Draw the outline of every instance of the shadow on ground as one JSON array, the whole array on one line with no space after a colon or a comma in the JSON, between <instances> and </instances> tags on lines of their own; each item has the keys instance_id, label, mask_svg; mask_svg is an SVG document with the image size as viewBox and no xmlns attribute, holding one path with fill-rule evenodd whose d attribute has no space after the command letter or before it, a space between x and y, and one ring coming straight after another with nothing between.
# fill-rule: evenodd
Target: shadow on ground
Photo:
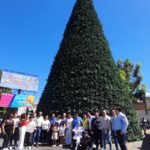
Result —
<instances>
[{"instance_id":1,"label":"shadow on ground","mask_svg":"<svg viewBox=\"0 0 150 150\"><path fill-rule=\"evenodd\" d=\"M141 150L150 150L150 134L147 134L143 140L141 148Z\"/></svg>"}]
</instances>

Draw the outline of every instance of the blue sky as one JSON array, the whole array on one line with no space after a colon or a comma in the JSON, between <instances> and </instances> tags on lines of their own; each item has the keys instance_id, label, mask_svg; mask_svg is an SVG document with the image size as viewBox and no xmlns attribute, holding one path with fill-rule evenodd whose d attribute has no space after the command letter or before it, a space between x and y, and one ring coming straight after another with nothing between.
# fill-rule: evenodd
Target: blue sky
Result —
<instances>
[{"instance_id":1,"label":"blue sky","mask_svg":"<svg viewBox=\"0 0 150 150\"><path fill-rule=\"evenodd\" d=\"M40 80L39 89L38 93L36 95L37 99L39 98L44 87L51 67L63 36L64 31L69 18L73 7L75 3L75 0L0 0L0 69L6 69L31 74L38 75ZM117 60L120 58L124 59L128 58L134 63L141 62L142 66L141 71L143 75L143 82L147 87L147 91L150 91L150 30L150 0L117 0L113 1L99 0L94 0L95 8L103 26L104 31L109 43L114 59Z\"/></svg>"}]
</instances>

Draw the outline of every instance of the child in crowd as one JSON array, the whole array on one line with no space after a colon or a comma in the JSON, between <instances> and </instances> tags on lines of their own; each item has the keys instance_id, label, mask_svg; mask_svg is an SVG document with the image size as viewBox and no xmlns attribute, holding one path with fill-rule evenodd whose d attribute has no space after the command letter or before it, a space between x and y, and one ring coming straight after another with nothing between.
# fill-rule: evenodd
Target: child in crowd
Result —
<instances>
[{"instance_id":1,"label":"child in crowd","mask_svg":"<svg viewBox=\"0 0 150 150\"><path fill-rule=\"evenodd\" d=\"M74 136L73 137L73 149L76 150L77 150L80 143L80 141L82 137L82 132L84 131L84 127L80 125L82 124L79 122L78 121L78 125L73 129Z\"/></svg>"},{"instance_id":2,"label":"child in crowd","mask_svg":"<svg viewBox=\"0 0 150 150\"><path fill-rule=\"evenodd\" d=\"M52 134L51 138L52 140L53 146L56 146L58 138L58 130L59 132L58 128L58 124L59 123L55 122L52 128Z\"/></svg>"},{"instance_id":3,"label":"child in crowd","mask_svg":"<svg viewBox=\"0 0 150 150\"><path fill-rule=\"evenodd\" d=\"M59 140L60 146L61 148L64 144L65 130L66 129L65 122L63 121L61 121L59 128Z\"/></svg>"},{"instance_id":4,"label":"child in crowd","mask_svg":"<svg viewBox=\"0 0 150 150\"><path fill-rule=\"evenodd\" d=\"M87 131L83 131L82 136L79 147L78 146L78 150L91 150L92 145L91 138L88 134L88 132Z\"/></svg>"}]
</instances>

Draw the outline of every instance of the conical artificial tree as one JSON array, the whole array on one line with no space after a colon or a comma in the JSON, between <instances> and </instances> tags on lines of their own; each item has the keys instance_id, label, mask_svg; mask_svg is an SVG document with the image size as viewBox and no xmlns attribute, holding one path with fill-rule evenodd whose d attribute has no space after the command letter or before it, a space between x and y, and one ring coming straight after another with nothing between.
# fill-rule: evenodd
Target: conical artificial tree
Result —
<instances>
[{"instance_id":1,"label":"conical artificial tree","mask_svg":"<svg viewBox=\"0 0 150 150\"><path fill-rule=\"evenodd\" d=\"M109 110L116 106L120 106L127 115L130 123L128 131L128 140L131 141L139 139L141 135L136 114L133 108L131 101L129 97L129 92L127 88L123 82L120 77L114 60L111 53L108 43L106 39L101 25L95 10L92 0L77 0L66 28L63 38L51 69L50 73L48 77L47 83L42 94L38 107L38 109L48 114L51 112L77 112L81 113L89 111L93 111L94 112L105 108Z\"/></svg>"}]
</instances>

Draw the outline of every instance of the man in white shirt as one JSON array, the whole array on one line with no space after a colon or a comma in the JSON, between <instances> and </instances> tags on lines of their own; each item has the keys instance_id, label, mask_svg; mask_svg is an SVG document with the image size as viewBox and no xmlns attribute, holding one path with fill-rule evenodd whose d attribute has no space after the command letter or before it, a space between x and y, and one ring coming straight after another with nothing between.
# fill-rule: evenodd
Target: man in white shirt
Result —
<instances>
[{"instance_id":1,"label":"man in white shirt","mask_svg":"<svg viewBox=\"0 0 150 150\"><path fill-rule=\"evenodd\" d=\"M37 144L34 146L38 146L40 138L41 132L41 128L43 120L42 112L39 112L37 116L34 121L35 121L36 127L36 129L34 135L34 142Z\"/></svg>"}]
</instances>

